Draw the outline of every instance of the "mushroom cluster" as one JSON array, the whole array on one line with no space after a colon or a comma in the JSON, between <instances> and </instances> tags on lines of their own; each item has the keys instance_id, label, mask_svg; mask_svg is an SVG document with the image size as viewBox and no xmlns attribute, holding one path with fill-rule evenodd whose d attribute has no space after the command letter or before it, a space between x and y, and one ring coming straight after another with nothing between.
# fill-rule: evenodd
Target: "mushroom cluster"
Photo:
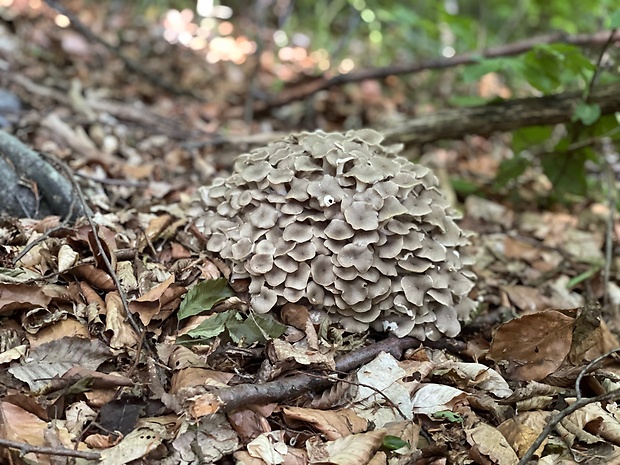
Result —
<instances>
[{"instance_id":1,"label":"mushroom cluster","mask_svg":"<svg viewBox=\"0 0 620 465\"><path fill-rule=\"evenodd\" d=\"M305 303L339 321L348 331L363 331L371 325L378 330L436 340L443 335L454 336L460 332L460 321L468 317L475 304L467 295L473 286L474 274L463 266L470 264L459 249L468 243L467 235L455 224L456 212L437 188L438 181L430 169L397 156L401 146L381 146L382 136L371 129L343 133L318 132L295 135L239 156L230 177L216 179L212 186L201 188L200 194L207 211L197 223L208 238L207 249L218 254L231 265L231 279L250 278L249 291L253 310L264 314L278 305L290 302Z\"/></svg>"}]
</instances>

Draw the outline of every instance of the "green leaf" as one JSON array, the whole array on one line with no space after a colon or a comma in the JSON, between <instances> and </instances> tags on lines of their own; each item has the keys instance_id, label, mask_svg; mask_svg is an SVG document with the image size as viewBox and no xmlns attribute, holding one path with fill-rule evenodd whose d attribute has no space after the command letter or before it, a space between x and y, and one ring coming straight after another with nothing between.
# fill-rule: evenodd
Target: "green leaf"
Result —
<instances>
[{"instance_id":1,"label":"green leaf","mask_svg":"<svg viewBox=\"0 0 620 465\"><path fill-rule=\"evenodd\" d=\"M545 93L550 93L563 84L574 83L575 75L585 77L597 67L575 46L567 44L539 44L523 56L523 62L524 66L523 75L532 86Z\"/></svg>"},{"instance_id":2,"label":"green leaf","mask_svg":"<svg viewBox=\"0 0 620 465\"><path fill-rule=\"evenodd\" d=\"M229 287L227 280L223 278L218 278L202 282L193 287L187 294L181 304L178 314L178 319L182 320L188 317L196 315L209 310L218 303L226 299L235 295L234 291Z\"/></svg>"},{"instance_id":3,"label":"green leaf","mask_svg":"<svg viewBox=\"0 0 620 465\"><path fill-rule=\"evenodd\" d=\"M517 154L526 149L530 149L534 146L543 144L549 140L552 134L553 127L549 126L533 126L531 127L523 128L513 132L512 145L512 149L515 154Z\"/></svg>"},{"instance_id":4,"label":"green leaf","mask_svg":"<svg viewBox=\"0 0 620 465\"><path fill-rule=\"evenodd\" d=\"M474 95L465 95L461 96L457 95L453 95L449 97L448 101L451 105L455 106L464 107L484 105L489 103L490 99Z\"/></svg>"},{"instance_id":5,"label":"green leaf","mask_svg":"<svg viewBox=\"0 0 620 465\"><path fill-rule=\"evenodd\" d=\"M581 151L568 153L556 152L542 155L541 160L544 173L552 183L558 195L569 193L584 196L587 192L587 184L585 168L584 164L587 158L586 151Z\"/></svg>"},{"instance_id":6,"label":"green leaf","mask_svg":"<svg viewBox=\"0 0 620 465\"><path fill-rule=\"evenodd\" d=\"M382 447L387 450L392 451L400 449L404 447L411 447L409 443L400 438L396 436L390 435L386 435L383 440Z\"/></svg>"},{"instance_id":7,"label":"green leaf","mask_svg":"<svg viewBox=\"0 0 620 465\"><path fill-rule=\"evenodd\" d=\"M462 423L463 419L461 415L460 414L449 411L442 411L438 412L433 412L432 416L437 419L444 419L449 421L453 423Z\"/></svg>"},{"instance_id":8,"label":"green leaf","mask_svg":"<svg viewBox=\"0 0 620 465\"><path fill-rule=\"evenodd\" d=\"M224 312L214 314L205 320L197 327L185 334L178 337L176 342L180 344L189 343L194 343L194 344L206 342L215 337L223 333L226 329L227 324L237 318L241 318L237 310L229 310Z\"/></svg>"},{"instance_id":9,"label":"green leaf","mask_svg":"<svg viewBox=\"0 0 620 465\"><path fill-rule=\"evenodd\" d=\"M617 10L611 15L610 20L610 24L609 28L613 29L617 29L620 28L620 10Z\"/></svg>"},{"instance_id":10,"label":"green leaf","mask_svg":"<svg viewBox=\"0 0 620 465\"><path fill-rule=\"evenodd\" d=\"M87 376L77 381L67 389L66 394L81 394L90 391L92 387L94 380L93 376Z\"/></svg>"},{"instance_id":11,"label":"green leaf","mask_svg":"<svg viewBox=\"0 0 620 465\"><path fill-rule=\"evenodd\" d=\"M602 267L601 265L595 265L586 271L570 279L566 286L567 289L571 289L584 281L588 280L600 271Z\"/></svg>"},{"instance_id":12,"label":"green leaf","mask_svg":"<svg viewBox=\"0 0 620 465\"><path fill-rule=\"evenodd\" d=\"M257 342L263 343L270 339L276 338L283 334L287 327L277 322L272 318L252 313L245 321L231 321L227 323L227 329L232 340L236 343L243 341L247 346Z\"/></svg>"},{"instance_id":13,"label":"green leaf","mask_svg":"<svg viewBox=\"0 0 620 465\"><path fill-rule=\"evenodd\" d=\"M481 195L480 189L478 185L468 180L459 178L451 178L450 182L452 187L456 193L460 195L465 197L474 194Z\"/></svg>"},{"instance_id":14,"label":"green leaf","mask_svg":"<svg viewBox=\"0 0 620 465\"><path fill-rule=\"evenodd\" d=\"M478 81L481 77L491 72L496 72L502 70L504 67L504 61L501 59L485 59L477 64L468 66L465 68L461 75L465 83L470 83Z\"/></svg>"},{"instance_id":15,"label":"green leaf","mask_svg":"<svg viewBox=\"0 0 620 465\"><path fill-rule=\"evenodd\" d=\"M503 160L500 165L494 182L496 187L499 188L503 187L510 181L519 177L529 167L531 162L518 154L511 157L513 158Z\"/></svg>"},{"instance_id":16,"label":"green leaf","mask_svg":"<svg viewBox=\"0 0 620 465\"><path fill-rule=\"evenodd\" d=\"M588 126L593 124L600 118L601 114L601 107L597 104L588 104L585 102L580 102L576 107L572 119L574 121L580 120L584 125Z\"/></svg>"}]
</instances>

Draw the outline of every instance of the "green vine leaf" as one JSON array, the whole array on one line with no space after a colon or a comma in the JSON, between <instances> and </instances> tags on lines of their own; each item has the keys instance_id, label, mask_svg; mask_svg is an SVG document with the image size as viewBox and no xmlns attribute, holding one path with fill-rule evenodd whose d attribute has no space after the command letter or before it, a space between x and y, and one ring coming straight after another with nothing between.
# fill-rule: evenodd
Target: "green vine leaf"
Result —
<instances>
[{"instance_id":1,"label":"green vine leaf","mask_svg":"<svg viewBox=\"0 0 620 465\"><path fill-rule=\"evenodd\" d=\"M597 104L588 104L585 102L581 102L576 106L572 119L574 121L581 121L584 125L589 126L593 124L598 121L601 116L601 107Z\"/></svg>"}]
</instances>

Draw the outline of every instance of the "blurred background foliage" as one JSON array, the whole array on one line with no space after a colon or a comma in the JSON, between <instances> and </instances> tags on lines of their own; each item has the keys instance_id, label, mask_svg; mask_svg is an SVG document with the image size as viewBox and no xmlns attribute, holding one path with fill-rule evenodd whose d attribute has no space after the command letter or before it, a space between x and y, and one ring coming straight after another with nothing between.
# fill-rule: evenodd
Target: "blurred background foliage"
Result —
<instances>
[{"instance_id":1,"label":"blurred background foliage","mask_svg":"<svg viewBox=\"0 0 620 465\"><path fill-rule=\"evenodd\" d=\"M430 60L447 59L468 53L478 57L476 63L391 77L379 81L381 98L396 100L400 112L407 117L448 107L479 104L495 100L544 95L573 90L583 92L583 102L574 109L573 122L561 127L533 127L516 130L511 135L512 155L501 162L493 189L509 188L532 167L541 170L554 185L553 195L563 200L572 195L582 196L601 186L592 175L620 165L617 149L620 144L618 115L601 116L599 108L587 102L591 85L617 82L619 74L617 42L573 45L560 42L540 43L520 54L483 58L481 51L545 35L609 34L620 26L620 5L617 0L586 2L582 0L417 0L195 0L157 0L130 2L109 0L115 10L131 7L134 14L161 25L163 37L170 43L191 49L213 66L234 65L243 70L248 80L256 80L261 71L269 75L248 86L248 96L275 95L284 87L318 77L352 73L369 68L409 65Z\"/></svg>"}]
</instances>

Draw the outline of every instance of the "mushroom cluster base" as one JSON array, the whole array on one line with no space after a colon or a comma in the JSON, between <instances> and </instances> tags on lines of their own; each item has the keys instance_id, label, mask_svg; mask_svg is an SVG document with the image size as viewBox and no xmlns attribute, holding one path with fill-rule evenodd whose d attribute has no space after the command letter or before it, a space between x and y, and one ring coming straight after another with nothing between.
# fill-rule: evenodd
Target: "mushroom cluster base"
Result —
<instances>
[{"instance_id":1,"label":"mushroom cluster base","mask_svg":"<svg viewBox=\"0 0 620 465\"><path fill-rule=\"evenodd\" d=\"M295 135L239 156L230 177L216 179L213 184L199 191L206 210L197 223L208 238L207 248L231 264L232 280L250 278L249 291L253 310L262 314L288 302L303 303L341 323L349 331L362 331L371 326L380 331L391 331L400 336L410 335L422 339L438 339L444 335L452 337L460 333L460 322L468 317L475 305L468 295L474 284L474 275L467 267L470 261L461 248L468 243L468 236L456 225L457 213L438 189L438 181L430 169L398 156L401 146L382 146L382 135L369 129L342 133L313 132Z\"/></svg>"}]
</instances>

